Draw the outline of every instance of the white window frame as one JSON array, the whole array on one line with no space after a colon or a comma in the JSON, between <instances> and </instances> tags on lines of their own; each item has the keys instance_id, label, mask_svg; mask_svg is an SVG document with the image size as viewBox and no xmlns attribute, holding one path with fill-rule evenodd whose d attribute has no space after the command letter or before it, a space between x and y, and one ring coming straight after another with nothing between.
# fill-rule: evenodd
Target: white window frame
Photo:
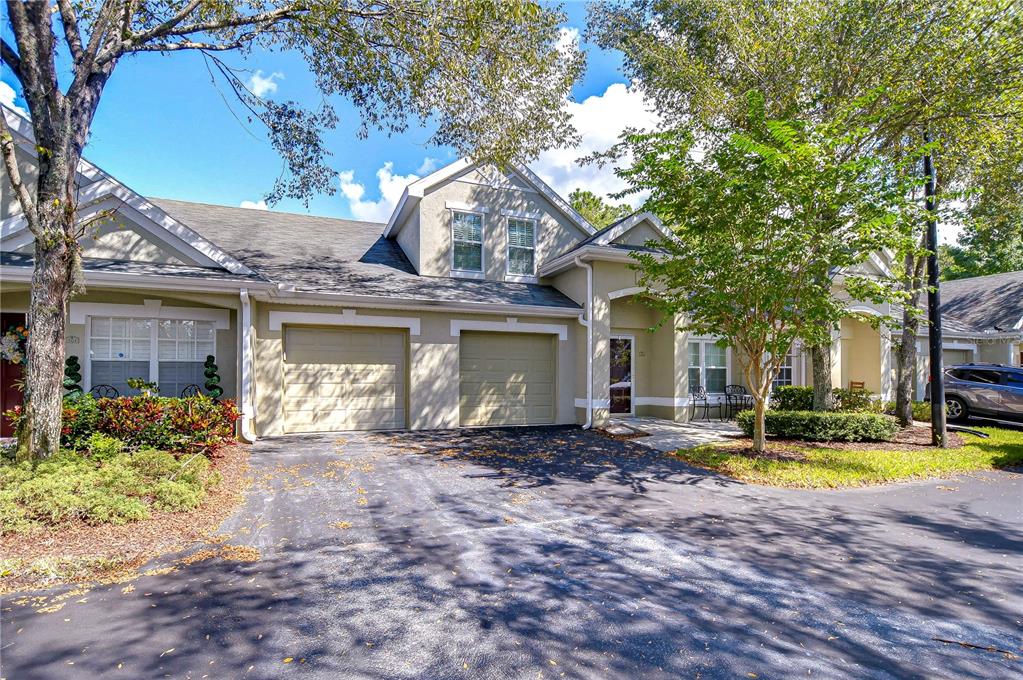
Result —
<instances>
[{"instance_id":1,"label":"white window frame","mask_svg":"<svg viewBox=\"0 0 1023 680\"><path fill-rule=\"evenodd\" d=\"M506 263L505 280L511 282L537 283L539 279L537 275L538 268L537 253L537 247L542 216L538 213L528 213L505 210L500 213L505 218L506 234L506 250L505 255ZM533 270L531 274L520 274L510 272L510 253L512 246L510 242L510 223L511 219L532 222L533 226L533 242L532 246L533 256Z\"/></svg>"},{"instance_id":2,"label":"white window frame","mask_svg":"<svg viewBox=\"0 0 1023 680\"><path fill-rule=\"evenodd\" d=\"M198 323L212 323L214 332L213 345L213 355L217 355L217 332L221 327L215 320L207 319L165 318L134 315L130 317L126 311L121 314L88 314L84 316L85 333L84 344L83 388L86 393L92 389L91 365L93 360L91 347L92 339L92 322L94 318L102 318L134 320L142 320L150 322L149 337L150 349L148 382L158 382L159 376L159 322L163 320L186 321L194 321Z\"/></svg>"},{"instance_id":3,"label":"white window frame","mask_svg":"<svg viewBox=\"0 0 1023 680\"><path fill-rule=\"evenodd\" d=\"M792 359L791 370L792 376L790 386L805 386L803 366L803 356L802 347L798 342L794 342L786 355ZM772 382L772 390L776 388L774 379Z\"/></svg>"},{"instance_id":4,"label":"white window frame","mask_svg":"<svg viewBox=\"0 0 1023 680\"><path fill-rule=\"evenodd\" d=\"M709 344L716 344L719 339L717 338L705 336L697 336L688 338L688 344L697 343L699 346L699 366L701 378L701 382L705 387L706 379L706 346ZM726 386L733 383L732 378L732 353L730 347L725 347L725 367L726 375L725 382ZM689 363L689 352L687 344L686 357L686 374L688 382L688 372L691 367ZM708 395L720 396L725 392L708 392ZM690 391L693 386L689 384Z\"/></svg>"},{"instance_id":5,"label":"white window frame","mask_svg":"<svg viewBox=\"0 0 1023 680\"><path fill-rule=\"evenodd\" d=\"M485 246L486 236L486 209L459 204L448 203L447 207L449 214L449 232L451 241L450 256L450 271L452 276L462 278L485 279L486 265L486 250ZM480 238L481 266L480 270L471 270L459 269L455 265L454 213L473 214L479 216L481 225ZM472 243L467 240L463 243Z\"/></svg>"}]
</instances>

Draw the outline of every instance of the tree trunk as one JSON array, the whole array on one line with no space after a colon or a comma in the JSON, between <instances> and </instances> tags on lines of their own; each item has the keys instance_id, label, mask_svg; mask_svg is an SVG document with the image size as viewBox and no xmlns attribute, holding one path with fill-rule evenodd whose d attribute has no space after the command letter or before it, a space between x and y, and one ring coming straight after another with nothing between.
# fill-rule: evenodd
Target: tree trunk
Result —
<instances>
[{"instance_id":1,"label":"tree trunk","mask_svg":"<svg viewBox=\"0 0 1023 680\"><path fill-rule=\"evenodd\" d=\"M752 447L754 452L761 453L766 450L766 425L765 420L766 406L766 402L763 398L754 395L754 411L755 415L754 426L752 441Z\"/></svg>"},{"instance_id":2,"label":"tree trunk","mask_svg":"<svg viewBox=\"0 0 1023 680\"><path fill-rule=\"evenodd\" d=\"M900 424L905 427L911 424L913 420L912 406L913 386L917 360L916 340L919 329L919 317L914 313L918 308L921 291L924 258L908 255L905 261L906 286L908 298L903 309L902 330L896 356L896 416Z\"/></svg>"},{"instance_id":3,"label":"tree trunk","mask_svg":"<svg viewBox=\"0 0 1023 680\"><path fill-rule=\"evenodd\" d=\"M810 348L813 377L813 411L827 411L832 410L834 403L832 384L832 374L831 349L830 345L817 345Z\"/></svg>"},{"instance_id":4,"label":"tree trunk","mask_svg":"<svg viewBox=\"0 0 1023 680\"><path fill-rule=\"evenodd\" d=\"M59 450L61 429L63 360L65 351L66 313L74 282L75 260L73 247L69 247L61 229L53 238L44 243L37 239L35 249L35 268L32 281L31 297L27 320L29 331L25 385L24 416L20 422L17 453L19 460L50 457ZM49 215L51 219L63 219L57 215Z\"/></svg>"}]
</instances>

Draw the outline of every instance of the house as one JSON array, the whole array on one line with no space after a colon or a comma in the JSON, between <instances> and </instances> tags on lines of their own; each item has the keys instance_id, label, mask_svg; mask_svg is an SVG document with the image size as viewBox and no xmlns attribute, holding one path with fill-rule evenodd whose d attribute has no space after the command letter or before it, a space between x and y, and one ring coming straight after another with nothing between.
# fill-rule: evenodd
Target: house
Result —
<instances>
[{"instance_id":1,"label":"house","mask_svg":"<svg viewBox=\"0 0 1023 680\"><path fill-rule=\"evenodd\" d=\"M161 394L174 395L202 380L202 361L215 355L226 395L240 401L244 437L349 429L436 428L483 425L602 424L615 412L683 420L689 417L689 386L698 382L714 394L742 379L731 352L712 339L677 331L677 319L649 332L659 319L644 300L630 253L670 234L653 214L639 212L598 231L525 165L502 172L486 164L459 161L408 185L386 225L143 197L85 159L77 172L79 214L91 226L82 246L86 290L70 303L67 353L82 361L85 390L107 384L123 395L132 376L158 382ZM876 392L890 394L890 340L871 326L850 317L835 334L833 382L838 386L862 383ZM29 298L33 242L9 188L0 195L0 305L6 321L23 321ZM36 158L29 122L5 111L18 145L21 171L30 179ZM795 347L776 384L808 384L807 358ZM855 311L884 315L888 310L859 304Z\"/></svg>"},{"instance_id":2,"label":"house","mask_svg":"<svg viewBox=\"0 0 1023 680\"><path fill-rule=\"evenodd\" d=\"M942 320L942 361L945 366L967 363L994 363L1006 365L1023 365L1023 271L1005 273L942 282L940 287ZM922 400L929 376L928 343L928 327L924 322L917 340L918 358L915 386L915 398Z\"/></svg>"}]
</instances>

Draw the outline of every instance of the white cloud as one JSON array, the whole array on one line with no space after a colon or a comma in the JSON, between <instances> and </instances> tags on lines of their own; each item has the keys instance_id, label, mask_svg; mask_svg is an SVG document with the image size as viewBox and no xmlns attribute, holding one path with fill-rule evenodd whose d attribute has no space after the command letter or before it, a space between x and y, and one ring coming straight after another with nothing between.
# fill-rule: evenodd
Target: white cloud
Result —
<instances>
[{"instance_id":1,"label":"white cloud","mask_svg":"<svg viewBox=\"0 0 1023 680\"><path fill-rule=\"evenodd\" d=\"M11 86L4 82L0 81L0 104L5 106L24 116L28 116L27 111L15 104L16 92Z\"/></svg>"},{"instance_id":2,"label":"white cloud","mask_svg":"<svg viewBox=\"0 0 1023 680\"><path fill-rule=\"evenodd\" d=\"M277 80L284 79L284 74L278 71L276 71L267 76L263 76L263 70L257 70L249 76L248 87L257 97L262 97L265 95L275 93L278 87Z\"/></svg>"},{"instance_id":3,"label":"white cloud","mask_svg":"<svg viewBox=\"0 0 1023 680\"><path fill-rule=\"evenodd\" d=\"M570 52L574 48L578 48L580 37L580 32L578 28L570 27L563 27L559 29L559 36L557 44L558 50L562 52Z\"/></svg>"},{"instance_id":4,"label":"white cloud","mask_svg":"<svg viewBox=\"0 0 1023 680\"><path fill-rule=\"evenodd\" d=\"M404 176L394 174L392 162L388 161L376 173L380 198L376 201L364 200L366 190L364 184L354 181L354 171L350 170L339 173L339 179L342 193L347 199L354 219L378 222L387 222L397 202L408 184L420 178L419 174L414 173ZM420 167L420 171L436 162L427 158Z\"/></svg>"},{"instance_id":5,"label":"white cloud","mask_svg":"<svg viewBox=\"0 0 1023 680\"><path fill-rule=\"evenodd\" d=\"M615 176L611 166L600 167L593 164L581 165L576 161L594 152L606 150L618 141L619 135L627 128L649 129L656 127L658 116L647 108L640 93L621 83L609 85L602 95L594 95L580 102L569 102L565 105L582 140L576 147L546 150L529 167L565 198L576 188L587 189L602 197L624 189L626 184ZM629 199L635 206L642 202L644 196L633 196Z\"/></svg>"},{"instance_id":6,"label":"white cloud","mask_svg":"<svg viewBox=\"0 0 1023 680\"><path fill-rule=\"evenodd\" d=\"M429 174L436 170L438 166L438 159L430 157L426 157L418 169L414 172L421 177Z\"/></svg>"},{"instance_id":7,"label":"white cloud","mask_svg":"<svg viewBox=\"0 0 1023 680\"><path fill-rule=\"evenodd\" d=\"M268 206L265 199L261 199L258 201L253 201L243 200L239 205L239 207L248 209L263 210L268 210Z\"/></svg>"}]
</instances>

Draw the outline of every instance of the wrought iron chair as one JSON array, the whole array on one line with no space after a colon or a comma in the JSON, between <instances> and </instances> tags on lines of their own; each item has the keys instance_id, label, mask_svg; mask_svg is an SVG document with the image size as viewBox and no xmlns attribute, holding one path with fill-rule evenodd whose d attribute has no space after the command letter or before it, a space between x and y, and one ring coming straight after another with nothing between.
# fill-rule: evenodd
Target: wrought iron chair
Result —
<instances>
[{"instance_id":1,"label":"wrought iron chair","mask_svg":"<svg viewBox=\"0 0 1023 680\"><path fill-rule=\"evenodd\" d=\"M90 394L99 398L115 398L120 396L118 390L110 384L100 384L93 386L90 390Z\"/></svg>"},{"instance_id":2,"label":"wrought iron chair","mask_svg":"<svg viewBox=\"0 0 1023 680\"><path fill-rule=\"evenodd\" d=\"M183 398L187 398L201 396L202 392L200 386L196 384L187 385L181 392L180 395Z\"/></svg>"},{"instance_id":3,"label":"wrought iron chair","mask_svg":"<svg viewBox=\"0 0 1023 680\"><path fill-rule=\"evenodd\" d=\"M709 420L709 408L717 408L719 412L719 419L723 419L724 408L725 404L719 399L712 399L708 394L705 387L700 384L690 389L691 402L693 406L693 419L695 419L697 409L702 406L704 410L704 420Z\"/></svg>"},{"instance_id":4,"label":"wrought iron chair","mask_svg":"<svg viewBox=\"0 0 1023 680\"><path fill-rule=\"evenodd\" d=\"M727 385L725 388L725 396L728 412L728 418L732 419L738 411L748 408L751 404L750 396L745 388L740 385Z\"/></svg>"}]
</instances>

